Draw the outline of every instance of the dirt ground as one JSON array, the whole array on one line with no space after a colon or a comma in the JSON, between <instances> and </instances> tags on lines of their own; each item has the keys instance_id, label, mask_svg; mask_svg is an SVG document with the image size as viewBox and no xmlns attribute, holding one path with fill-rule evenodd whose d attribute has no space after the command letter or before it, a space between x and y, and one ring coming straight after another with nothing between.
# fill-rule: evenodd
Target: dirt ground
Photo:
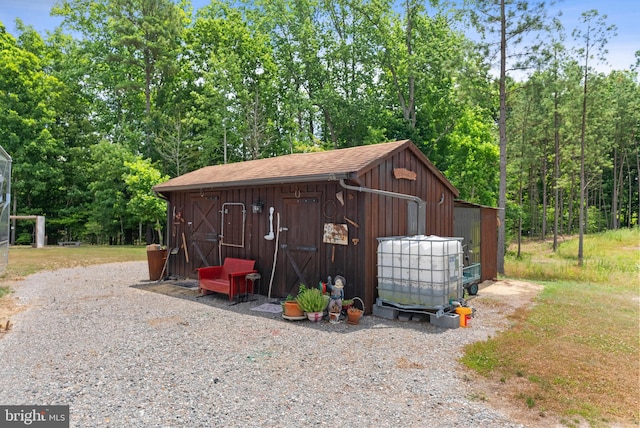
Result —
<instances>
[{"instance_id":1,"label":"dirt ground","mask_svg":"<svg viewBox=\"0 0 640 428\"><path fill-rule=\"evenodd\" d=\"M15 298L12 294L8 294L0 298L0 336L10 330L12 322L11 317L26 308L18 306ZM11 287L11 283L4 283L2 285Z\"/></svg>"}]
</instances>

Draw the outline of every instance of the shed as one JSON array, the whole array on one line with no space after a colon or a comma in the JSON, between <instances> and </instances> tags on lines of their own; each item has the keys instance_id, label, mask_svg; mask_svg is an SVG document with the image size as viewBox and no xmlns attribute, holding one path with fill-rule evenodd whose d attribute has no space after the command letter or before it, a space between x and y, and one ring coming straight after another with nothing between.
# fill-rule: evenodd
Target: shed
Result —
<instances>
[{"instance_id":1,"label":"shed","mask_svg":"<svg viewBox=\"0 0 640 428\"><path fill-rule=\"evenodd\" d=\"M183 250L169 260L169 272L173 275L195 278L199 267L218 265L227 257L254 259L262 278L259 285L259 293L273 297L283 297L297 292L299 284L314 286L330 277L340 275L346 279L345 298L358 297L363 299L366 311L370 312L377 296L377 238L420 234L450 236L454 233L454 200L459 192L410 140L400 141L320 152L293 154L270 158L204 167L155 186L154 190L168 201L168 246L176 248L185 242L189 254Z\"/></svg>"},{"instance_id":2,"label":"shed","mask_svg":"<svg viewBox=\"0 0 640 428\"><path fill-rule=\"evenodd\" d=\"M491 207L475 204L460 200L454 201L454 236L463 238L463 251L469 264L480 263L481 267L480 277L480 281L493 280L497 279L497 230L498 224L497 209Z\"/></svg>"}]
</instances>

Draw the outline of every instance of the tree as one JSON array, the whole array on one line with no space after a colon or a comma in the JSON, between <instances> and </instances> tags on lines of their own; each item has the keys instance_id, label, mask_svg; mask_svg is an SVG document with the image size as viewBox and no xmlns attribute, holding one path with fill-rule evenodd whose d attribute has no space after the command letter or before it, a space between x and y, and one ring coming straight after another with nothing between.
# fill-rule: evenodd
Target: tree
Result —
<instances>
[{"instance_id":1,"label":"tree","mask_svg":"<svg viewBox=\"0 0 640 428\"><path fill-rule=\"evenodd\" d=\"M110 43L113 51L106 57L110 61L133 67L129 79L118 83L116 87L136 94L141 88L144 92L146 124L145 131L146 155L151 157L154 130L152 128L152 91L157 91L175 70L174 65L178 55L181 33L184 27L184 12L170 0L109 0L107 11L109 17L107 26L112 36Z\"/></svg>"},{"instance_id":2,"label":"tree","mask_svg":"<svg viewBox=\"0 0 640 428\"><path fill-rule=\"evenodd\" d=\"M127 240L127 232L126 227L129 221L127 207L129 196L123 178L131 171L127 164L135 161L135 156L126 148L122 145L103 141L91 148L92 168L91 166L89 189L94 196L90 208L87 233L93 236L97 244L107 241L111 244L122 243Z\"/></svg>"},{"instance_id":3,"label":"tree","mask_svg":"<svg viewBox=\"0 0 640 428\"><path fill-rule=\"evenodd\" d=\"M527 59L525 56L527 52L536 51L532 48L526 49L512 53L511 49L517 50L525 35L542 29L546 17L545 2L530 2L519 0L500 0L496 2L489 0L470 0L472 22L485 39L487 35L498 34L499 60L499 100L500 104L498 121L500 156L500 176L498 206L499 226L498 232L497 269L499 274L504 274L504 256L506 247L505 236L505 220L507 184L506 179L507 153L507 134L506 129L507 107L507 92L506 83L508 62L518 68L522 68Z\"/></svg>"},{"instance_id":4,"label":"tree","mask_svg":"<svg viewBox=\"0 0 640 428\"><path fill-rule=\"evenodd\" d=\"M554 18L550 31L550 42L547 48L547 54L550 59L549 63L549 67L552 77L551 83L553 103L553 138L554 142L553 163L553 191L554 207L553 230L553 251L556 252L558 248L558 238L561 214L560 195L560 128L561 120L560 107L562 86L561 77L561 69L562 65L566 60L566 50L563 43L565 38L564 29L559 19Z\"/></svg>"},{"instance_id":5,"label":"tree","mask_svg":"<svg viewBox=\"0 0 640 428\"><path fill-rule=\"evenodd\" d=\"M126 192L129 197L126 205L129 221L134 223L137 222L139 227L138 241L142 243L142 229L145 224L150 229L154 227L160 229L159 225L166 217L166 203L154 194L152 188L156 185L169 179L169 176L163 176L158 169L154 168L149 160L138 157L133 161L126 161L125 166L128 170L123 176ZM162 237L159 242L162 244Z\"/></svg>"},{"instance_id":6,"label":"tree","mask_svg":"<svg viewBox=\"0 0 640 428\"><path fill-rule=\"evenodd\" d=\"M64 83L44 71L45 62L39 58L45 49L44 41L32 29L23 27L22 39L20 42L7 33L5 28L0 23L0 119L0 139L4 148L13 158L12 188L14 201L18 202L22 214L51 215L59 208L66 197L63 193L65 178L60 165L68 160L63 142L55 137L58 127L57 120L59 100L64 97L65 87Z\"/></svg>"},{"instance_id":7,"label":"tree","mask_svg":"<svg viewBox=\"0 0 640 428\"><path fill-rule=\"evenodd\" d=\"M240 11L222 2L215 1L199 12L193 26L186 34L186 41L190 47L187 60L189 69L193 70L192 83L193 110L188 113L188 119L193 126L196 134L194 145L200 153L199 166L203 165L256 158L272 153L275 131L274 127L276 110L274 98L276 90L274 82L275 66L271 53L268 36L256 27L251 27Z\"/></svg>"},{"instance_id":8,"label":"tree","mask_svg":"<svg viewBox=\"0 0 640 428\"><path fill-rule=\"evenodd\" d=\"M458 119L449 139L450 144L449 151L448 168L443 171L449 179L460 191L459 198L469 202L490 206L495 206L497 193L498 181L497 169L499 160L499 150L495 140L495 128L482 119L482 115L469 108L462 117Z\"/></svg>"},{"instance_id":9,"label":"tree","mask_svg":"<svg viewBox=\"0 0 640 428\"><path fill-rule=\"evenodd\" d=\"M185 12L169 0L63 0L52 9L52 14L64 17L62 26L80 34L80 51L84 60L78 63L80 72L78 78L82 83L83 92L92 98L99 129L105 138L125 144L135 151L154 157L153 142L159 126L154 119L155 99L175 71L175 65L180 46L180 37L186 21Z\"/></svg>"},{"instance_id":10,"label":"tree","mask_svg":"<svg viewBox=\"0 0 640 428\"><path fill-rule=\"evenodd\" d=\"M580 43L578 54L582 56L584 60L583 73L583 93L580 144L580 195L579 218L579 232L578 265L582 267L584 258L583 249L584 232L585 220L585 193L586 189L585 172L585 144L587 125L587 110L588 86L590 71L589 67L590 65L589 60L604 61L607 52L605 48L609 34L615 34L616 26L607 26L606 21L606 15L599 15L598 10L590 10L582 14L581 23L587 27L583 29L576 28L572 34L576 41Z\"/></svg>"}]
</instances>

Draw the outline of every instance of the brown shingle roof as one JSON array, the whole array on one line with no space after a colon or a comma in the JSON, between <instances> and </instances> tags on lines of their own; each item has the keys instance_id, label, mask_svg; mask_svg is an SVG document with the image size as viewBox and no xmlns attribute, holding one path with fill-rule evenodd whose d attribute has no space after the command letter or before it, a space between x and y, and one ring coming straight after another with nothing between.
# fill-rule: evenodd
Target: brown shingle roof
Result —
<instances>
[{"instance_id":1,"label":"brown shingle roof","mask_svg":"<svg viewBox=\"0 0 640 428\"><path fill-rule=\"evenodd\" d=\"M316 181L334 181L342 178L346 179L359 175L387 157L406 146L415 147L409 139L400 141L319 152L293 154L269 158L226 164L205 167L171 179L166 182L154 186L154 190L159 193L173 191L205 188L214 188L288 183ZM426 162L432 166L425 157Z\"/></svg>"}]
</instances>

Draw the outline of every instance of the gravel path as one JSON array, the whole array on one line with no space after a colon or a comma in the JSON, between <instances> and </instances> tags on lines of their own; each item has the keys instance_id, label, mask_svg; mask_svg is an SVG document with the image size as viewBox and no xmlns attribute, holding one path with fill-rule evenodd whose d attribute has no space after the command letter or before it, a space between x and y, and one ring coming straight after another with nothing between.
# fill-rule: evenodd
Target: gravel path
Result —
<instances>
[{"instance_id":1,"label":"gravel path","mask_svg":"<svg viewBox=\"0 0 640 428\"><path fill-rule=\"evenodd\" d=\"M360 427L416 427L437 426L514 427L520 425L473 396L470 383L457 360L463 345L493 335L498 324L478 313L470 328L445 330L423 322L399 322L366 315L360 325L284 321L279 315L248 310L266 299L230 306L224 297L207 296L197 299L191 289L176 297L144 289L148 274L146 262L131 262L60 270L32 275L13 286L19 304L28 308L12 318L14 329L0 337L0 403L33 405L70 404L71 427L198 427L202 426L253 427L351 426Z\"/></svg>"}]
</instances>

